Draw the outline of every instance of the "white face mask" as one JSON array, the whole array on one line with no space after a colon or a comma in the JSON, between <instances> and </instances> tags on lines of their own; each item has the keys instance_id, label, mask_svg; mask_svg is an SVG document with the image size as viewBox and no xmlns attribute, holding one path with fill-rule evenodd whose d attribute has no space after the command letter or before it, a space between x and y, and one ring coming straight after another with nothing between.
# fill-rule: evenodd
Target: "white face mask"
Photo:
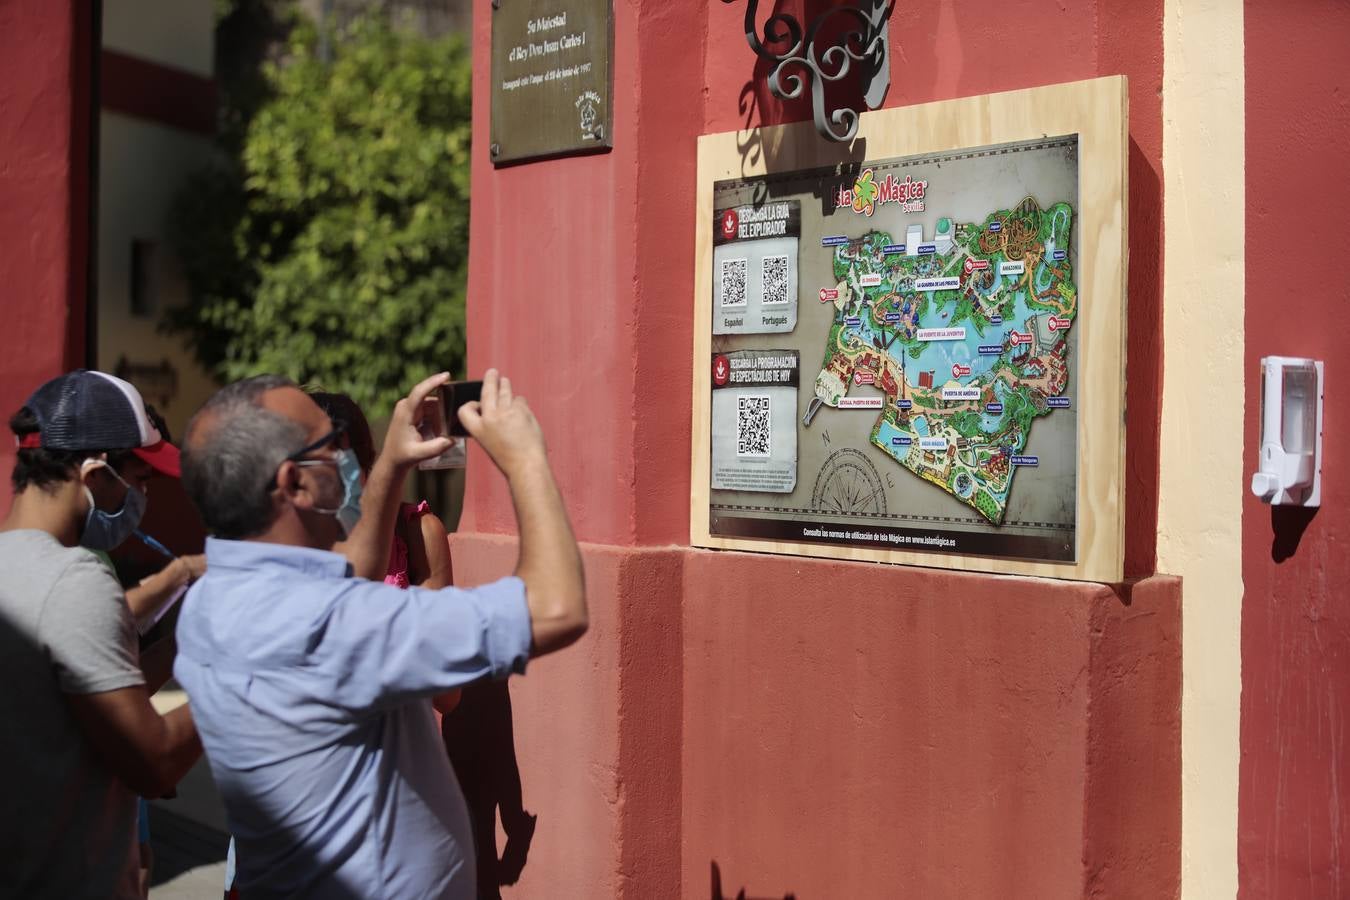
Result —
<instances>
[{"instance_id":1,"label":"white face mask","mask_svg":"<svg viewBox=\"0 0 1350 900\"><path fill-rule=\"evenodd\" d=\"M122 504L116 512L110 513L99 508L91 491L86 484L82 486L90 506L80 540L82 546L95 550L111 550L127 539L140 523L147 505L147 495L126 483L104 460L90 459L81 465L81 476L96 468L104 468L127 488Z\"/></svg>"}]
</instances>

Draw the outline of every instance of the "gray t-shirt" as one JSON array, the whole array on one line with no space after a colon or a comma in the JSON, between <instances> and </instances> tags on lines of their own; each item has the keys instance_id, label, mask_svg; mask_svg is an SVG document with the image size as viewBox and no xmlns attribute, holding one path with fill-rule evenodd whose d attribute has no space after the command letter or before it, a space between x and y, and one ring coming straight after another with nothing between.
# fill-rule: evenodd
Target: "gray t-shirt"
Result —
<instances>
[{"instance_id":1,"label":"gray t-shirt","mask_svg":"<svg viewBox=\"0 0 1350 900\"><path fill-rule=\"evenodd\" d=\"M123 592L112 574L89 550L65 547L43 530L0 531L0 724L0 768L9 778L0 819L0 876L6 895L27 898L135 898L135 798L131 791L97 759L67 707L65 696L98 693L145 683L139 668L135 625Z\"/></svg>"}]
</instances>

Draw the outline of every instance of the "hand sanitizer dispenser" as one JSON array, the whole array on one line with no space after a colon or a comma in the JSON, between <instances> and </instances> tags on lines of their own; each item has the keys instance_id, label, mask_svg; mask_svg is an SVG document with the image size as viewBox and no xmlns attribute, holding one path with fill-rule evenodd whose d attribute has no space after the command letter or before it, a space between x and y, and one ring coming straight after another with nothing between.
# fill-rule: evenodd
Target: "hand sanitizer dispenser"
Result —
<instances>
[{"instance_id":1,"label":"hand sanitizer dispenser","mask_svg":"<svg viewBox=\"0 0 1350 900\"><path fill-rule=\"evenodd\" d=\"M1273 505L1320 506L1321 470L1323 363L1309 359L1271 356L1261 359L1261 430L1258 469L1251 477L1251 491L1262 500Z\"/></svg>"}]
</instances>

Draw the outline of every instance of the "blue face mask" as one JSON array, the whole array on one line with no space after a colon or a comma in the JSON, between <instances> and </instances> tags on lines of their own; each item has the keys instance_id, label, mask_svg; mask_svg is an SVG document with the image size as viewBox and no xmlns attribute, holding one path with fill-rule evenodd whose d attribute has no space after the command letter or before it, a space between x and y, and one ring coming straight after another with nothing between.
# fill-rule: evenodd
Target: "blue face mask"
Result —
<instances>
[{"instance_id":1,"label":"blue face mask","mask_svg":"<svg viewBox=\"0 0 1350 900\"><path fill-rule=\"evenodd\" d=\"M147 498L145 494L129 485L105 462L97 461L97 467L103 467L126 487L126 494L118 511L110 513L97 507L91 490L85 485L84 490L90 506L80 540L82 546L95 550L111 550L126 540L139 525L145 511Z\"/></svg>"},{"instance_id":2,"label":"blue face mask","mask_svg":"<svg viewBox=\"0 0 1350 900\"><path fill-rule=\"evenodd\" d=\"M350 536L361 515L360 500L362 492L360 465L352 449L340 449L334 460L344 488L343 500L337 508L312 507L315 512L336 516L345 538ZM300 460L297 465L326 465L328 461L320 460Z\"/></svg>"}]
</instances>

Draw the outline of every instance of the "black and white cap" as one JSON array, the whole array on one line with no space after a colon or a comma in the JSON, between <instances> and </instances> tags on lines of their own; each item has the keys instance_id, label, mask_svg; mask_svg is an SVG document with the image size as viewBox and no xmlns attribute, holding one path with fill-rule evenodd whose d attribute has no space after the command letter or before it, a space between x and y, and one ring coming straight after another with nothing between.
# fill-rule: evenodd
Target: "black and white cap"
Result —
<instances>
[{"instance_id":1,"label":"black and white cap","mask_svg":"<svg viewBox=\"0 0 1350 900\"><path fill-rule=\"evenodd\" d=\"M180 475L179 450L164 439L147 413L144 401L138 390L128 382L103 372L80 369L57 377L40 386L24 404L38 420L39 432L23 435L19 440L20 448L38 447L55 450L80 451L130 450L161 473L176 477Z\"/></svg>"}]
</instances>

